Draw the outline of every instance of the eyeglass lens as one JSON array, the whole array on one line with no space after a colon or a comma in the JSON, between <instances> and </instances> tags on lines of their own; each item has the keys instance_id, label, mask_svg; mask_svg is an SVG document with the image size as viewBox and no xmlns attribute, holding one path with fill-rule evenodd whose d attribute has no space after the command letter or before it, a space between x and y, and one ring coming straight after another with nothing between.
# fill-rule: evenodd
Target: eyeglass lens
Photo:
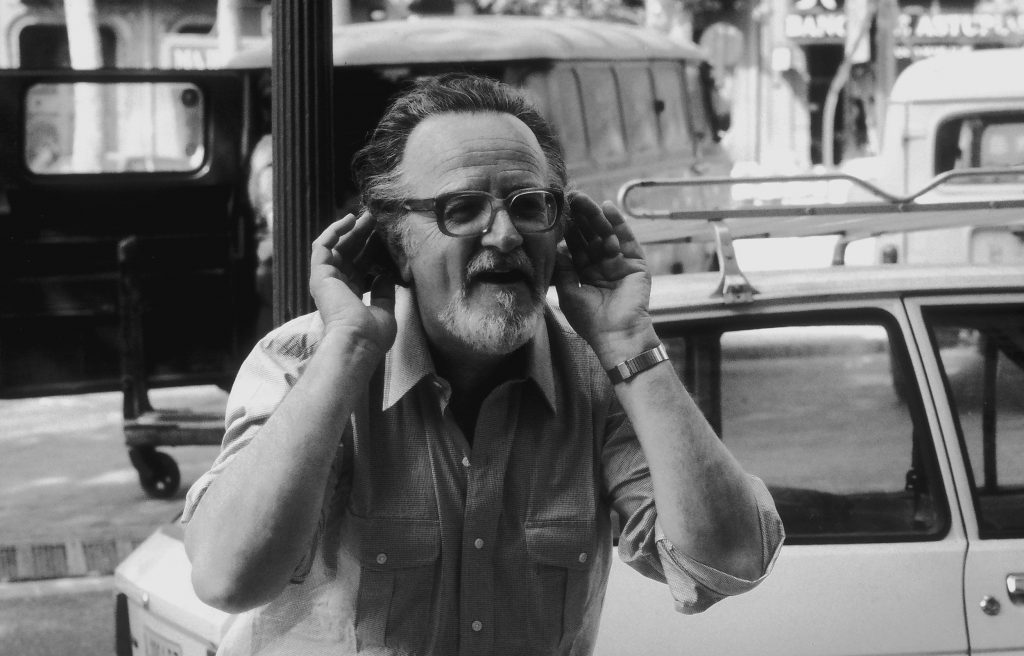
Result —
<instances>
[{"instance_id":1,"label":"eyeglass lens","mask_svg":"<svg viewBox=\"0 0 1024 656\"><path fill-rule=\"evenodd\" d=\"M496 205L503 202L484 193L467 193L450 197L444 206L442 216L446 230L453 234L465 235L482 233L489 228L492 218L497 210ZM506 208L516 229L524 233L544 231L553 225L557 216L557 204L553 193L541 190L522 192L506 200Z\"/></svg>"}]
</instances>

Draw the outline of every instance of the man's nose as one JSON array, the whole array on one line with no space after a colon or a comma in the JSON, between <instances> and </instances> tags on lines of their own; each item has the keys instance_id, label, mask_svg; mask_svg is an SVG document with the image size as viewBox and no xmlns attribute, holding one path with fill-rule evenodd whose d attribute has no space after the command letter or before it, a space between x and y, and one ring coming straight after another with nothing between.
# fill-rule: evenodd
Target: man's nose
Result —
<instances>
[{"instance_id":1,"label":"man's nose","mask_svg":"<svg viewBox=\"0 0 1024 656\"><path fill-rule=\"evenodd\" d=\"M501 207L496 213L490 230L483 236L482 245L492 247L504 253L510 252L521 246L523 242L523 238L513 223L507 209Z\"/></svg>"}]
</instances>

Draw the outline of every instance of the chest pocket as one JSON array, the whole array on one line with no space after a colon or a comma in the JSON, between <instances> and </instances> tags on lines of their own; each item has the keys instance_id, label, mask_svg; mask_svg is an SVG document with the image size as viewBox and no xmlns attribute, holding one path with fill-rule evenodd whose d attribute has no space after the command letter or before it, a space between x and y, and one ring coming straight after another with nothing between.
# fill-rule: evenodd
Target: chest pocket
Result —
<instances>
[{"instance_id":1,"label":"chest pocket","mask_svg":"<svg viewBox=\"0 0 1024 656\"><path fill-rule=\"evenodd\" d=\"M525 540L531 571L531 595L535 601L528 605L529 633L534 650L555 653L566 638L570 640L580 631L590 596L591 572L596 555L597 543L594 522L589 520L566 520L558 521L526 522L525 527Z\"/></svg>"},{"instance_id":2,"label":"chest pocket","mask_svg":"<svg viewBox=\"0 0 1024 656\"><path fill-rule=\"evenodd\" d=\"M356 633L360 650L383 646L404 654L418 654L429 642L433 624L431 608L438 592L441 536L439 524L431 520L363 518L350 515L348 519L355 523L355 535L359 536L358 556L360 561L360 580L356 613Z\"/></svg>"}]
</instances>

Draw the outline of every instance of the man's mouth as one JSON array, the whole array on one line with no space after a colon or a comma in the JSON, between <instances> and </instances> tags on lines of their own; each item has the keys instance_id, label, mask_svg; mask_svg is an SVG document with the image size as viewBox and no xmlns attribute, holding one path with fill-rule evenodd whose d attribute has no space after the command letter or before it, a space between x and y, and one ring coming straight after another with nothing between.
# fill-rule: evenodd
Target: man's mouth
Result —
<instances>
[{"instance_id":1,"label":"man's mouth","mask_svg":"<svg viewBox=\"0 0 1024 656\"><path fill-rule=\"evenodd\" d=\"M524 271L516 270L492 270L480 272L473 277L472 282L475 283L479 282L497 285L511 285L517 283L522 283L528 286L532 282Z\"/></svg>"}]
</instances>

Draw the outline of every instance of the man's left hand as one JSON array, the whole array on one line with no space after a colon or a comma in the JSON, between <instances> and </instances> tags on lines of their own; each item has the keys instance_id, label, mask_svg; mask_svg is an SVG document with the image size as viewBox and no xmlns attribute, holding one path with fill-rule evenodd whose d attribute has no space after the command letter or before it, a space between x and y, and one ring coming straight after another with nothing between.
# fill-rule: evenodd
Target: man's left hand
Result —
<instances>
[{"instance_id":1,"label":"man's left hand","mask_svg":"<svg viewBox=\"0 0 1024 656\"><path fill-rule=\"evenodd\" d=\"M561 309L572 326L591 346L606 369L657 345L659 341L648 312L651 278L642 249L618 208L607 201L600 206L583 193L577 193L570 197L570 219L565 230L565 244L558 248L555 281Z\"/></svg>"}]
</instances>

